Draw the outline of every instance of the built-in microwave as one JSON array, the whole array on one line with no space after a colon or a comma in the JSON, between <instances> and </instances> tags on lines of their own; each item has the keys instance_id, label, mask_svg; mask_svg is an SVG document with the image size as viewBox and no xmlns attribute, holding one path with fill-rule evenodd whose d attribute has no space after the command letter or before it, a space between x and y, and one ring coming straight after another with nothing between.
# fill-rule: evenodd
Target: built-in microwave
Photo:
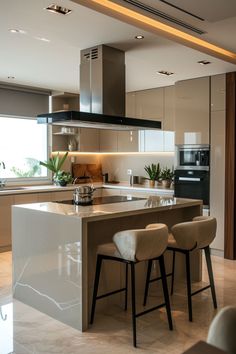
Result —
<instances>
[{"instance_id":1,"label":"built-in microwave","mask_svg":"<svg viewBox=\"0 0 236 354\"><path fill-rule=\"evenodd\" d=\"M209 145L178 145L176 148L176 169L180 170L183 169L206 170L209 170L210 154L210 149Z\"/></svg>"}]
</instances>

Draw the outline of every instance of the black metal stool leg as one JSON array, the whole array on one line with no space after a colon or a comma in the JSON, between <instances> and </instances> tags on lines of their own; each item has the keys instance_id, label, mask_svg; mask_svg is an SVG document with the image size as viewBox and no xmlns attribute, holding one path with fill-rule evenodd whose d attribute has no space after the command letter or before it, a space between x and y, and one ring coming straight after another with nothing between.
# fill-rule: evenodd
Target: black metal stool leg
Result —
<instances>
[{"instance_id":1,"label":"black metal stool leg","mask_svg":"<svg viewBox=\"0 0 236 354\"><path fill-rule=\"evenodd\" d=\"M187 288L188 306L189 317L189 321L192 322L192 305L191 288L191 282L190 265L190 252L186 252L186 272Z\"/></svg>"},{"instance_id":2,"label":"black metal stool leg","mask_svg":"<svg viewBox=\"0 0 236 354\"><path fill-rule=\"evenodd\" d=\"M128 263L126 263L125 268L125 311L127 311L127 307L128 295Z\"/></svg>"},{"instance_id":3,"label":"black metal stool leg","mask_svg":"<svg viewBox=\"0 0 236 354\"><path fill-rule=\"evenodd\" d=\"M214 280L213 272L212 268L212 265L210 251L209 245L208 247L204 248L206 260L208 272L208 274L210 282L212 297L215 310L217 307L217 302L215 289Z\"/></svg>"},{"instance_id":4,"label":"black metal stool leg","mask_svg":"<svg viewBox=\"0 0 236 354\"><path fill-rule=\"evenodd\" d=\"M133 343L134 347L138 346L136 344L136 307L135 282L135 264L133 263L131 263L131 289L132 307L132 316L133 334Z\"/></svg>"},{"instance_id":5,"label":"black metal stool leg","mask_svg":"<svg viewBox=\"0 0 236 354\"><path fill-rule=\"evenodd\" d=\"M171 284L171 295L173 295L174 289L174 285L175 269L175 261L176 253L177 252L173 251L172 265L172 269Z\"/></svg>"},{"instance_id":6,"label":"black metal stool leg","mask_svg":"<svg viewBox=\"0 0 236 354\"><path fill-rule=\"evenodd\" d=\"M91 313L90 324L92 324L94 319L94 315L95 311L96 303L97 296L99 283L100 274L102 262L102 256L98 255L97 258L96 266L96 270L94 282L94 287L92 303Z\"/></svg>"},{"instance_id":7,"label":"black metal stool leg","mask_svg":"<svg viewBox=\"0 0 236 354\"><path fill-rule=\"evenodd\" d=\"M172 319L171 311L169 297L168 289L166 277L165 265L164 261L164 257L162 254L159 258L160 271L161 275L163 291L165 302L167 314L169 326L170 331L171 330L173 330L173 326Z\"/></svg>"},{"instance_id":8,"label":"black metal stool leg","mask_svg":"<svg viewBox=\"0 0 236 354\"><path fill-rule=\"evenodd\" d=\"M149 260L148 263L146 278L145 289L144 297L143 306L146 306L148 293L149 289L150 278L151 274L152 266L152 260Z\"/></svg>"}]
</instances>

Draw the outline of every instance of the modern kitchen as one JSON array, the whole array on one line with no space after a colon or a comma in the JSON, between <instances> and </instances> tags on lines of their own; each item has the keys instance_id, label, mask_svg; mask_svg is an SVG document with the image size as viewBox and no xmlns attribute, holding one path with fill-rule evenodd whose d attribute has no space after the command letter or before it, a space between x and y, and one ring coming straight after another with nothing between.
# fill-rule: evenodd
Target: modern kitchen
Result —
<instances>
[{"instance_id":1,"label":"modern kitchen","mask_svg":"<svg viewBox=\"0 0 236 354\"><path fill-rule=\"evenodd\" d=\"M235 149L236 83L236 48L233 34L236 29L236 5L233 0L201 1L190 3L186 0L59 0L55 2L22 0L20 4L12 0L3 0L1 15L2 56L0 60L0 338L0 354L43 353L136 353L236 353L235 329L236 323L236 232L235 223L236 153Z\"/></svg>"}]
</instances>

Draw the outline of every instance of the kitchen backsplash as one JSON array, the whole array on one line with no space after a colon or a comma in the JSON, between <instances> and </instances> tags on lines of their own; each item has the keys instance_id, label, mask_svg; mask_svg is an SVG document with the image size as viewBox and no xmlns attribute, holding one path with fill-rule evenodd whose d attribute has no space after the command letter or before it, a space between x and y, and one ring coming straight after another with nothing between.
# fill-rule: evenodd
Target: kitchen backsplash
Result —
<instances>
[{"instance_id":1,"label":"kitchen backsplash","mask_svg":"<svg viewBox=\"0 0 236 354\"><path fill-rule=\"evenodd\" d=\"M147 177L144 170L144 166L153 163L160 163L161 167L166 167L171 168L174 164L174 153L155 153L157 154L143 155L101 155L100 158L101 160L103 173L108 171L109 175L109 180L117 180L122 182L130 180L127 174L127 169L131 169L133 175Z\"/></svg>"}]
</instances>

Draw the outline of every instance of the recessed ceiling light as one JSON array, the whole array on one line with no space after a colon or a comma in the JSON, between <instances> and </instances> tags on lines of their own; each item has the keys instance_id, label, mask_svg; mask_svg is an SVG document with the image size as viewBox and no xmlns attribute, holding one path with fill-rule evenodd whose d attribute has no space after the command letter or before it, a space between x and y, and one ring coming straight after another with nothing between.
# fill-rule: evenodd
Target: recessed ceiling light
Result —
<instances>
[{"instance_id":1,"label":"recessed ceiling light","mask_svg":"<svg viewBox=\"0 0 236 354\"><path fill-rule=\"evenodd\" d=\"M9 76L6 78L11 79L15 79L15 76Z\"/></svg>"},{"instance_id":2,"label":"recessed ceiling light","mask_svg":"<svg viewBox=\"0 0 236 354\"><path fill-rule=\"evenodd\" d=\"M64 7L59 6L59 5L52 4L50 5L46 8L47 11L59 14L66 15L72 12L73 11Z\"/></svg>"},{"instance_id":3,"label":"recessed ceiling light","mask_svg":"<svg viewBox=\"0 0 236 354\"><path fill-rule=\"evenodd\" d=\"M201 65L206 65L211 64L211 62L207 60L202 60L197 62Z\"/></svg>"},{"instance_id":4,"label":"recessed ceiling light","mask_svg":"<svg viewBox=\"0 0 236 354\"><path fill-rule=\"evenodd\" d=\"M174 73L169 71L161 70L162 71L158 71L157 74L161 75L170 76L174 74Z\"/></svg>"},{"instance_id":5,"label":"recessed ceiling light","mask_svg":"<svg viewBox=\"0 0 236 354\"><path fill-rule=\"evenodd\" d=\"M139 35L135 36L135 39L142 40L140 39L144 39L144 36L142 35Z\"/></svg>"},{"instance_id":6,"label":"recessed ceiling light","mask_svg":"<svg viewBox=\"0 0 236 354\"><path fill-rule=\"evenodd\" d=\"M9 29L8 31L11 33L17 33L22 34L26 34L26 31L19 29Z\"/></svg>"},{"instance_id":7,"label":"recessed ceiling light","mask_svg":"<svg viewBox=\"0 0 236 354\"><path fill-rule=\"evenodd\" d=\"M35 37L35 39L46 42L50 42L50 40L46 38L42 37Z\"/></svg>"}]
</instances>

